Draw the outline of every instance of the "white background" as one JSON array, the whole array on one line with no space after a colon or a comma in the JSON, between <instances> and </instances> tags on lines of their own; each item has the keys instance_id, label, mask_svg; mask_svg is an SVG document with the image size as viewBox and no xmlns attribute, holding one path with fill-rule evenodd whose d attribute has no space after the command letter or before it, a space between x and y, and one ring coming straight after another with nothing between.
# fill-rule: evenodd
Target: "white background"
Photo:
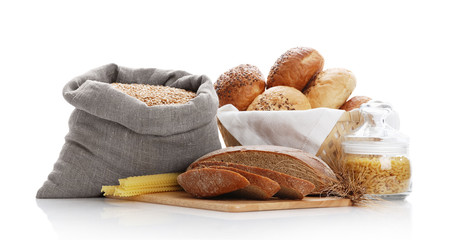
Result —
<instances>
[{"instance_id":1,"label":"white background","mask_svg":"<svg viewBox=\"0 0 451 240\"><path fill-rule=\"evenodd\" d=\"M25 239L34 236L44 239L87 239L100 237L137 239L142 238L194 238L203 239L214 235L226 238L276 238L301 237L305 238L370 239L376 238L395 239L419 239L448 236L451 163L449 141L450 131L449 108L451 51L450 42L451 9L445 1L310 1L278 1L226 1L219 3L212 1L71 1L0 1L0 108L1 143L0 147L2 195L1 202L2 234L10 239ZM72 78L96 67L109 63L135 68L150 67L185 70L194 74L207 74L214 82L221 73L241 63L255 64L266 75L277 58L288 49L297 46L308 46L317 49L325 59L325 68L344 67L354 72L358 81L354 94L365 95L392 103L401 116L401 130L411 138L411 157L413 164L413 192L405 202L384 208L368 209L353 208L282 211L248 214L227 214L139 203L117 206L102 199L55 201L37 201L34 195L52 169L68 131L67 122L73 107L62 99L62 87Z\"/></svg>"}]
</instances>

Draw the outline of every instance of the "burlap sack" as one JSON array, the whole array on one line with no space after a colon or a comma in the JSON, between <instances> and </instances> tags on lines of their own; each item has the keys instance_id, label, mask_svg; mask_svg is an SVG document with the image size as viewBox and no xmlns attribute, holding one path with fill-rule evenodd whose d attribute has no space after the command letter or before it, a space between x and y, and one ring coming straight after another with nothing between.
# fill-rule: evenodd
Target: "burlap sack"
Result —
<instances>
[{"instance_id":1,"label":"burlap sack","mask_svg":"<svg viewBox=\"0 0 451 240\"><path fill-rule=\"evenodd\" d=\"M37 193L37 198L68 198L101 196L101 185L116 185L119 178L141 175L184 171L187 166L199 157L221 147L215 117L217 110L218 100L211 82L206 76L192 75L183 71L173 71L154 69L132 69L110 64L90 71L70 81L63 89L64 98L76 108L69 119L69 132L53 171L49 174L48 179ZM115 89L109 83L113 82L126 83L139 83L177 87L196 92L197 96L187 104L175 105L163 105L149 107L144 103Z\"/></svg>"}]
</instances>

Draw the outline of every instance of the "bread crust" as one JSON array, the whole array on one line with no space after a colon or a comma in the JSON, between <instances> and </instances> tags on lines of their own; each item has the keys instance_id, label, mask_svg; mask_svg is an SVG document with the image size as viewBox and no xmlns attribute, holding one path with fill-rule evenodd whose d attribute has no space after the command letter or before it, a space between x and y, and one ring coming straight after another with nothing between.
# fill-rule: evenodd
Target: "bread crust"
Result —
<instances>
[{"instance_id":1,"label":"bread crust","mask_svg":"<svg viewBox=\"0 0 451 240\"><path fill-rule=\"evenodd\" d=\"M354 96L346 102L340 107L341 110L350 111L354 109L358 108L363 104L368 102L372 100L370 97L362 96Z\"/></svg>"},{"instance_id":2,"label":"bread crust","mask_svg":"<svg viewBox=\"0 0 451 240\"><path fill-rule=\"evenodd\" d=\"M255 98L253 102L249 106L247 110L250 111L264 111L287 110L304 110L311 109L311 106L306 96L300 91L292 87L282 86L277 86L269 89L264 92Z\"/></svg>"},{"instance_id":3,"label":"bread crust","mask_svg":"<svg viewBox=\"0 0 451 240\"><path fill-rule=\"evenodd\" d=\"M270 70L267 80L267 87L270 88L276 86L290 86L302 91L305 87L318 73L322 71L324 64L324 59L315 49L306 47L297 47L288 50L278 58Z\"/></svg>"},{"instance_id":4,"label":"bread crust","mask_svg":"<svg viewBox=\"0 0 451 240\"><path fill-rule=\"evenodd\" d=\"M309 85L304 92L310 103L312 108L316 108L323 107L337 109L344 104L349 97L356 86L356 79L353 73L347 69L341 68L332 68L324 71L319 74Z\"/></svg>"},{"instance_id":5,"label":"bread crust","mask_svg":"<svg viewBox=\"0 0 451 240\"><path fill-rule=\"evenodd\" d=\"M241 111L245 111L254 99L264 91L266 86L265 80L260 70L256 66L248 64L241 64L229 70L221 75L220 76L214 85L217 94L219 99L219 107L227 104L231 104Z\"/></svg>"}]
</instances>

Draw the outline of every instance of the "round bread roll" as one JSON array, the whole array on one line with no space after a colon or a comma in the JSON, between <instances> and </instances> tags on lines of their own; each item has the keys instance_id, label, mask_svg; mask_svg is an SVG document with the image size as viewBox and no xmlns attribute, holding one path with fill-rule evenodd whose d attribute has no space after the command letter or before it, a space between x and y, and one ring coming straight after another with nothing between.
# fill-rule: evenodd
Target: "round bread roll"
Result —
<instances>
[{"instance_id":1,"label":"round bread roll","mask_svg":"<svg viewBox=\"0 0 451 240\"><path fill-rule=\"evenodd\" d=\"M289 110L302 110L311 109L310 103L304 94L300 91L292 87L282 86L277 86L269 89L254 99L254 100L249 106L247 110L251 111L255 110L260 111Z\"/></svg>"},{"instance_id":2,"label":"round bread roll","mask_svg":"<svg viewBox=\"0 0 451 240\"><path fill-rule=\"evenodd\" d=\"M231 104L241 111L245 111L253 100L265 90L266 83L260 70L255 66L248 64L242 64L229 70L220 76L214 85L217 94L219 99L219 103L220 107L227 104Z\"/></svg>"},{"instance_id":3,"label":"round bread roll","mask_svg":"<svg viewBox=\"0 0 451 240\"><path fill-rule=\"evenodd\" d=\"M276 86L288 86L293 87L303 92L304 87L308 84L310 80L314 79L316 75L322 71L324 63L323 57L314 49L305 47L299 47L290 49L281 56L278 59L272 67L268 76L267 83L268 88Z\"/></svg>"},{"instance_id":4,"label":"round bread roll","mask_svg":"<svg viewBox=\"0 0 451 240\"><path fill-rule=\"evenodd\" d=\"M363 104L368 102L373 99L365 96L354 96L346 102L340 107L341 110L350 111L354 109L358 108Z\"/></svg>"},{"instance_id":5,"label":"round bread roll","mask_svg":"<svg viewBox=\"0 0 451 240\"><path fill-rule=\"evenodd\" d=\"M306 96L310 102L312 108L324 107L337 109L344 104L349 97L356 86L356 79L354 75L351 71L341 68L332 68L324 71L319 74L316 79L312 81L304 92Z\"/></svg>"}]
</instances>

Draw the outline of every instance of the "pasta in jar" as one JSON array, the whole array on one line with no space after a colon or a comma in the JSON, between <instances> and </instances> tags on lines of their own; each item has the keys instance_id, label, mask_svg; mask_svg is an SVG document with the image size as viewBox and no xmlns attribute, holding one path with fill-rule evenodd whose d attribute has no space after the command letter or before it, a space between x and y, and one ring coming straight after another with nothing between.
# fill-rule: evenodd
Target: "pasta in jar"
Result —
<instances>
[{"instance_id":1,"label":"pasta in jar","mask_svg":"<svg viewBox=\"0 0 451 240\"><path fill-rule=\"evenodd\" d=\"M402 193L410 191L411 167L409 159L405 156L400 155L396 156L375 155L353 154L345 154L345 167L354 177L360 181L368 194L382 194L380 195Z\"/></svg>"},{"instance_id":2,"label":"pasta in jar","mask_svg":"<svg viewBox=\"0 0 451 240\"><path fill-rule=\"evenodd\" d=\"M387 124L386 118L392 111L391 105L378 101L372 101L362 105L359 110L363 116L364 120L363 124L351 133L343 137L342 146L344 157L344 165L347 171L356 183L361 184L367 194L376 195L386 199L402 199L410 193L411 189L411 165L408 153L409 140L407 136L401 133L396 129Z\"/></svg>"}]
</instances>

